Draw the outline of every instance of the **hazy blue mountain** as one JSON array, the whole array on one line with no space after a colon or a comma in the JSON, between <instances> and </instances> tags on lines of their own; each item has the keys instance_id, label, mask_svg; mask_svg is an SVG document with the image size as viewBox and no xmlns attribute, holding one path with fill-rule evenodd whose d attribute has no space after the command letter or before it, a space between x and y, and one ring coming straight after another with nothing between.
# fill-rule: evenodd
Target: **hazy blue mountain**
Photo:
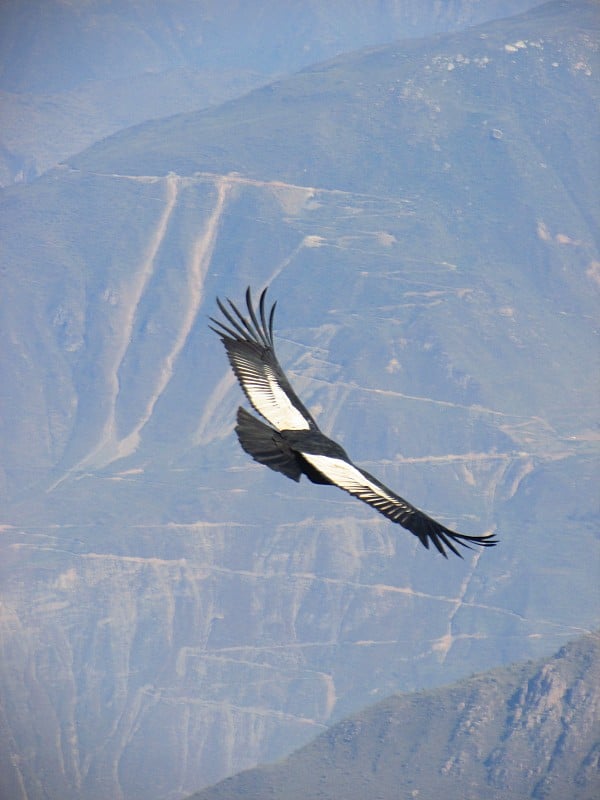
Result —
<instances>
[{"instance_id":1,"label":"hazy blue mountain","mask_svg":"<svg viewBox=\"0 0 600 800\"><path fill-rule=\"evenodd\" d=\"M5 0L2 10L3 25L0 40L0 57L5 65L0 78L0 87L9 91L61 91L88 81L113 80L139 75L142 66L155 72L184 65L201 69L254 70L267 74L280 71L294 71L336 53L359 48L366 42L392 41L400 30L409 37L459 29L482 21L508 16L537 4L532 0L462 0L446 6L431 1L398 3L388 0L378 3L377 12L357 0L341 0L328 6L314 0L301 3L260 0L244 3L209 0L172 0L144 5L128 0L116 4L105 0L92 0L81 7L56 0L33 0L25 4L16 0Z\"/></svg>"},{"instance_id":2,"label":"hazy blue mountain","mask_svg":"<svg viewBox=\"0 0 600 800\"><path fill-rule=\"evenodd\" d=\"M598 15L595 3L550 3L538 11L466 31L349 54L214 109L149 123L110 138L33 183L3 191L0 315L2 334L0 442L3 498L0 735L6 755L0 794L16 786L25 798L180 798L240 770L285 756L339 719L395 692L440 686L482 670L551 653L572 637L598 628L597 388L598 232ZM370 510L333 488L294 483L249 461L232 434L236 408L242 400L220 343L206 326L218 294L240 301L248 283L258 290L268 282L277 305L276 332L279 360L325 432L336 437L356 461L420 507L467 534L495 530L502 542L495 550L446 561Z\"/></svg>"},{"instance_id":3,"label":"hazy blue mountain","mask_svg":"<svg viewBox=\"0 0 600 800\"><path fill-rule=\"evenodd\" d=\"M599 760L600 752L600 639L596 633L567 644L552 658L498 669L468 679L449 687L392 697L342 721L280 763L243 772L192 796L194 800L222 800L231 798L285 800L364 800L367 796L387 800L402 797L444 797L448 800L511 800L527 798L594 800L600 788Z\"/></svg>"},{"instance_id":4,"label":"hazy blue mountain","mask_svg":"<svg viewBox=\"0 0 600 800\"><path fill-rule=\"evenodd\" d=\"M29 180L97 140L137 122L221 103L275 78L346 51L405 37L463 28L471 24L517 13L537 4L532 0L460 0L448 4L425 0L398 3L388 0L371 5L355 0L286 2L263 0L239 3L208 0L163 0L159 3L101 0L67 4L58 0L7 0L0 5L0 111L3 125L0 141L0 185Z\"/></svg>"}]
</instances>

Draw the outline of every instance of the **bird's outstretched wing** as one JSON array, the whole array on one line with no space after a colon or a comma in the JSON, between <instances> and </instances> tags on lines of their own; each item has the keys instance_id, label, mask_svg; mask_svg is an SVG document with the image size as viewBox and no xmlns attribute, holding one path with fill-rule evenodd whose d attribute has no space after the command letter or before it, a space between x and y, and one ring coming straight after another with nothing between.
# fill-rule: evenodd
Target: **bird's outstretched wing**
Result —
<instances>
[{"instance_id":1,"label":"bird's outstretched wing","mask_svg":"<svg viewBox=\"0 0 600 800\"><path fill-rule=\"evenodd\" d=\"M342 448L321 433L312 417L294 392L275 356L272 331L275 302L267 315L265 307L266 289L261 293L257 316L248 287L246 294L247 318L228 299L229 309L219 299L217 302L226 322L211 318L214 326L210 326L220 337L224 344L233 370L250 403L275 429L270 428L240 408L236 430L242 447L257 461L297 481L303 472L314 483L331 483L368 504L392 521L398 523L415 535L427 549L432 541L437 550L447 558L446 549L462 557L456 545L468 548L472 545L492 546L498 543L493 535L471 536L452 531L403 499L367 472L353 465Z\"/></svg>"},{"instance_id":2,"label":"bird's outstretched wing","mask_svg":"<svg viewBox=\"0 0 600 800\"><path fill-rule=\"evenodd\" d=\"M228 299L229 309L217 298L217 302L226 322L210 317L215 326L210 326L220 337L225 347L232 369L253 408L278 430L289 430L318 429L312 417L293 390L276 358L273 341L273 320L276 303L273 304L267 317L265 306L266 288L262 293L259 300L258 317L253 306L250 287L246 292L247 317Z\"/></svg>"},{"instance_id":3,"label":"bird's outstretched wing","mask_svg":"<svg viewBox=\"0 0 600 800\"><path fill-rule=\"evenodd\" d=\"M396 494L367 472L360 469L344 459L302 452L302 457L334 484L366 503L394 522L398 523L418 537L421 543L428 549L430 540L441 554L447 557L446 548L462 558L456 544L469 548L471 543L482 546L494 546L497 542L492 534L481 536L469 536L452 531L412 505Z\"/></svg>"}]
</instances>

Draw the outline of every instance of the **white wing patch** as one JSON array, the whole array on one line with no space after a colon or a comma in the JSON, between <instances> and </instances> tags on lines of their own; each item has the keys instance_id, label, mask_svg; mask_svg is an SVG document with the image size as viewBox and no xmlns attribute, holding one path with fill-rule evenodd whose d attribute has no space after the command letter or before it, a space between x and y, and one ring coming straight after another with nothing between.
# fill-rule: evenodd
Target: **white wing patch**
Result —
<instances>
[{"instance_id":1,"label":"white wing patch","mask_svg":"<svg viewBox=\"0 0 600 800\"><path fill-rule=\"evenodd\" d=\"M373 506L381 512L393 518L394 510L401 514L414 510L398 498L387 494L382 488L373 483L359 470L351 464L343 460L323 455L310 454L303 451L302 456L313 466L338 486L351 494Z\"/></svg>"},{"instance_id":2,"label":"white wing patch","mask_svg":"<svg viewBox=\"0 0 600 800\"><path fill-rule=\"evenodd\" d=\"M254 363L237 357L233 353L232 357L234 361L240 381L255 409L278 430L308 430L310 427L308 422L299 410L291 403L289 398L277 382L275 373L267 365L261 364L259 368Z\"/></svg>"}]
</instances>

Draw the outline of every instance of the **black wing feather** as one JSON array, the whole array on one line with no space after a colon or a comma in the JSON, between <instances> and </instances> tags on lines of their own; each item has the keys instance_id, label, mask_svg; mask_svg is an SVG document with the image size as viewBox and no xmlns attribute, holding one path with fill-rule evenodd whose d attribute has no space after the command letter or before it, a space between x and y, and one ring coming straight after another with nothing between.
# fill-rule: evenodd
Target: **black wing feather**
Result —
<instances>
[{"instance_id":1,"label":"black wing feather","mask_svg":"<svg viewBox=\"0 0 600 800\"><path fill-rule=\"evenodd\" d=\"M497 544L494 535L471 536L455 532L435 520L396 494L370 474L354 465L340 446L321 433L312 417L293 390L276 357L273 340L274 302L268 314L265 307L266 289L261 293L257 316L249 286L246 292L247 317L228 299L229 309L217 298L217 304L226 322L210 317L214 325L208 326L220 336L235 374L250 403L274 428L269 427L239 408L236 430L241 445L255 460L297 481L303 472L312 482L336 485L369 505L392 521L401 525L416 536L428 550L431 542L445 558L448 550L463 558L456 545L470 549L472 544L487 547Z\"/></svg>"},{"instance_id":2,"label":"black wing feather","mask_svg":"<svg viewBox=\"0 0 600 800\"><path fill-rule=\"evenodd\" d=\"M401 525L419 538L420 542L428 549L431 541L441 554L447 557L445 548L462 557L455 544L471 549L471 543L483 546L493 546L497 543L493 535L471 536L456 532L439 523L398 495L369 473L359 468L343 455L329 456L321 453L317 454L301 450L303 457L333 484L366 503L392 521Z\"/></svg>"},{"instance_id":3,"label":"black wing feather","mask_svg":"<svg viewBox=\"0 0 600 800\"><path fill-rule=\"evenodd\" d=\"M226 322L210 317L214 325L208 326L219 335L224 344L232 369L253 408L278 430L291 429L307 429L318 430L316 423L291 386L276 357L273 340L273 322L276 303L272 305L268 317L265 306L266 288L261 294L259 302L259 316L257 316L252 300L251 292L249 287L246 292L246 302L248 317L244 316L232 301L228 299L229 308L218 298L217 304Z\"/></svg>"},{"instance_id":4,"label":"black wing feather","mask_svg":"<svg viewBox=\"0 0 600 800\"><path fill-rule=\"evenodd\" d=\"M302 474L300 458L296 452L292 450L283 436L277 431L248 413L243 407L238 407L236 433L241 446L256 461L298 482Z\"/></svg>"},{"instance_id":5,"label":"black wing feather","mask_svg":"<svg viewBox=\"0 0 600 800\"><path fill-rule=\"evenodd\" d=\"M357 468L372 483L381 488L390 499L378 497L372 500L366 497L359 498L373 507L389 519L398 523L418 537L420 542L428 549L430 541L442 555L447 558L446 547L462 559L460 551L455 547L455 543L472 550L470 543L486 547L496 545L497 541L492 534L480 536L471 536L459 533L448 528L402 498L387 487L367 472Z\"/></svg>"}]
</instances>

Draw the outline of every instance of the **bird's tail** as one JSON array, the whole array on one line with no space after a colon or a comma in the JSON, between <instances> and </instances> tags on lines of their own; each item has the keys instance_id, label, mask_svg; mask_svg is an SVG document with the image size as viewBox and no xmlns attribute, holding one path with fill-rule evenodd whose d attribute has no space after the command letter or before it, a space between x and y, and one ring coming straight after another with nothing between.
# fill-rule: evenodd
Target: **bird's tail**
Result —
<instances>
[{"instance_id":1,"label":"bird's tail","mask_svg":"<svg viewBox=\"0 0 600 800\"><path fill-rule=\"evenodd\" d=\"M247 412L243 407L239 407L237 414L237 424L235 429L241 446L256 461L274 470L282 473L293 480L299 481L302 473L296 454L289 447L279 432Z\"/></svg>"}]
</instances>

